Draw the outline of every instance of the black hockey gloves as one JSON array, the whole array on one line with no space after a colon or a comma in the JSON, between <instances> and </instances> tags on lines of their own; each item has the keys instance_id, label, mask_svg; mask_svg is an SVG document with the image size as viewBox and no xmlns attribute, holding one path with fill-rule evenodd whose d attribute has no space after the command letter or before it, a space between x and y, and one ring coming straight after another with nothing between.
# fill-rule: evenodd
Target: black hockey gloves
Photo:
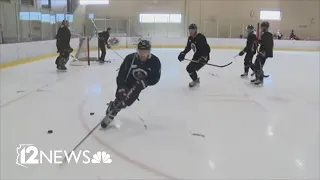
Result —
<instances>
[{"instance_id":1,"label":"black hockey gloves","mask_svg":"<svg viewBox=\"0 0 320 180\"><path fill-rule=\"evenodd\" d=\"M242 56L246 53L244 51L240 51L242 52L238 52L240 53L237 55Z\"/></svg>"},{"instance_id":2,"label":"black hockey gloves","mask_svg":"<svg viewBox=\"0 0 320 180\"><path fill-rule=\"evenodd\" d=\"M108 43L107 45L107 48L110 49L111 49L111 47Z\"/></svg>"},{"instance_id":3,"label":"black hockey gloves","mask_svg":"<svg viewBox=\"0 0 320 180\"><path fill-rule=\"evenodd\" d=\"M208 60L208 58L204 56L201 56L201 57L197 59L198 63L203 64L207 64Z\"/></svg>"},{"instance_id":4,"label":"black hockey gloves","mask_svg":"<svg viewBox=\"0 0 320 180\"><path fill-rule=\"evenodd\" d=\"M118 89L118 90L116 94L116 98L118 99L126 105L126 106L130 106L137 100L140 93L143 89L143 84L142 86L140 82L137 82L131 89L121 88L123 89Z\"/></svg>"},{"instance_id":5,"label":"black hockey gloves","mask_svg":"<svg viewBox=\"0 0 320 180\"><path fill-rule=\"evenodd\" d=\"M266 57L266 53L264 52L260 52L257 54L257 58L260 58L265 59Z\"/></svg>"},{"instance_id":6,"label":"black hockey gloves","mask_svg":"<svg viewBox=\"0 0 320 180\"><path fill-rule=\"evenodd\" d=\"M119 99L121 101L126 101L127 97L127 94L129 90L126 88L120 88L119 90L118 88L116 95L117 99Z\"/></svg>"},{"instance_id":7,"label":"black hockey gloves","mask_svg":"<svg viewBox=\"0 0 320 180\"><path fill-rule=\"evenodd\" d=\"M180 62L184 60L186 55L184 52L181 52L178 57L178 59Z\"/></svg>"}]
</instances>

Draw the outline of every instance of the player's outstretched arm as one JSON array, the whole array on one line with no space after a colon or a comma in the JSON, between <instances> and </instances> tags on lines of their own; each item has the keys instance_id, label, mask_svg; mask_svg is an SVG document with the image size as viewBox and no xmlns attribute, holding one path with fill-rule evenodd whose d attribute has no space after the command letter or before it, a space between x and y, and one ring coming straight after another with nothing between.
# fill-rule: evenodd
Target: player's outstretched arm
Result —
<instances>
[{"instance_id":1,"label":"player's outstretched arm","mask_svg":"<svg viewBox=\"0 0 320 180\"><path fill-rule=\"evenodd\" d=\"M150 75L149 75L147 79L149 87L150 86L152 86L158 83L161 77L161 64L158 58L156 58L156 60L152 68L151 69Z\"/></svg>"},{"instance_id":2,"label":"player's outstretched arm","mask_svg":"<svg viewBox=\"0 0 320 180\"><path fill-rule=\"evenodd\" d=\"M188 41L187 44L185 48L182 52L182 53L187 54L191 49L191 42L188 37Z\"/></svg>"},{"instance_id":3,"label":"player's outstretched arm","mask_svg":"<svg viewBox=\"0 0 320 180\"><path fill-rule=\"evenodd\" d=\"M125 81L127 77L129 69L130 69L131 63L133 57L131 55L127 55L129 56L126 56L120 67L117 78L117 84L119 88L123 88L127 85L125 85Z\"/></svg>"},{"instance_id":4,"label":"player's outstretched arm","mask_svg":"<svg viewBox=\"0 0 320 180\"><path fill-rule=\"evenodd\" d=\"M191 42L189 37L188 40L188 41L186 46L184 50L181 52L180 53L178 57L178 59L180 62L184 60L186 55L191 49Z\"/></svg>"}]
</instances>

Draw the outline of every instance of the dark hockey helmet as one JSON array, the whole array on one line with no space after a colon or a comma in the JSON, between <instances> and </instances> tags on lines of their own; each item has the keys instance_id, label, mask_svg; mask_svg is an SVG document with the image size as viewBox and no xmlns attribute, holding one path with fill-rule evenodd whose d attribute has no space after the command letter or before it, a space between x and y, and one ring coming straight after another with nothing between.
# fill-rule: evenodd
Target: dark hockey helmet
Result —
<instances>
[{"instance_id":1,"label":"dark hockey helmet","mask_svg":"<svg viewBox=\"0 0 320 180\"><path fill-rule=\"evenodd\" d=\"M197 25L195 24L190 24L188 28L189 29L193 29L197 30Z\"/></svg>"},{"instance_id":2,"label":"dark hockey helmet","mask_svg":"<svg viewBox=\"0 0 320 180\"><path fill-rule=\"evenodd\" d=\"M248 30L254 30L254 26L253 25L249 25L245 28Z\"/></svg>"},{"instance_id":3,"label":"dark hockey helmet","mask_svg":"<svg viewBox=\"0 0 320 180\"><path fill-rule=\"evenodd\" d=\"M269 22L265 21L263 22L262 22L260 26L268 29L269 27Z\"/></svg>"},{"instance_id":4,"label":"dark hockey helmet","mask_svg":"<svg viewBox=\"0 0 320 180\"><path fill-rule=\"evenodd\" d=\"M139 50L151 50L151 45L150 41L146 40L142 40L138 43L137 48Z\"/></svg>"},{"instance_id":5,"label":"dark hockey helmet","mask_svg":"<svg viewBox=\"0 0 320 180\"><path fill-rule=\"evenodd\" d=\"M69 21L65 19L60 23L64 26L68 26L69 25Z\"/></svg>"}]
</instances>

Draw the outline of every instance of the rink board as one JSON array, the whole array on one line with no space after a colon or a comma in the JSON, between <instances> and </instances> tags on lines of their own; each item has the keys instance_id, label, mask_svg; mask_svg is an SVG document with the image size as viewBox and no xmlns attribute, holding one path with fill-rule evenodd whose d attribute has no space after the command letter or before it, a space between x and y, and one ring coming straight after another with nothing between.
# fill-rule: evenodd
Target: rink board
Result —
<instances>
[{"instance_id":1,"label":"rink board","mask_svg":"<svg viewBox=\"0 0 320 180\"><path fill-rule=\"evenodd\" d=\"M0 69L45 59L56 56L56 40L50 40L48 41L42 41L21 43L9 44L0 44ZM151 41L153 48L184 48L186 43L186 38L176 37L131 37L116 37L119 41L119 43L113 46L114 49L135 48L138 41L142 39L147 39ZM275 50L284 51L320 52L320 41L301 41L279 40L275 40ZM208 42L212 49L242 49L245 45L247 39L239 39L217 38L208 38ZM90 42L91 51L97 50L97 39L93 38ZM79 43L79 39L77 38L71 40L71 47L76 48Z\"/></svg>"}]
</instances>

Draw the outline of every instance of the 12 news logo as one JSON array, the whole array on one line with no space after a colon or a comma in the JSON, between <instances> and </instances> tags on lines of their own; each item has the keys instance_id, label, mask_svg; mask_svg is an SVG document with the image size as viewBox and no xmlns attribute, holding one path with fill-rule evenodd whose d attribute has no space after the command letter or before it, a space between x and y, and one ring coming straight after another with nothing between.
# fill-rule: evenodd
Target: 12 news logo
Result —
<instances>
[{"instance_id":1,"label":"12 news logo","mask_svg":"<svg viewBox=\"0 0 320 180\"><path fill-rule=\"evenodd\" d=\"M97 153L93 154L92 158L89 157L91 153L87 150L81 151L81 150L76 153L72 151L69 156L67 151L59 150L51 150L47 153L44 153L44 151L40 150L32 144L20 144L16 149L17 153L16 164L23 167L27 168L27 165L30 165L43 164L45 161L51 164L60 164L63 162L63 158L66 158L67 162L68 163L75 162L77 165L78 163L89 164L91 163L96 164L101 163L108 164L112 163L112 161L111 156L104 151L98 151Z\"/></svg>"}]
</instances>

